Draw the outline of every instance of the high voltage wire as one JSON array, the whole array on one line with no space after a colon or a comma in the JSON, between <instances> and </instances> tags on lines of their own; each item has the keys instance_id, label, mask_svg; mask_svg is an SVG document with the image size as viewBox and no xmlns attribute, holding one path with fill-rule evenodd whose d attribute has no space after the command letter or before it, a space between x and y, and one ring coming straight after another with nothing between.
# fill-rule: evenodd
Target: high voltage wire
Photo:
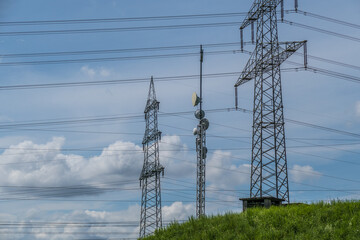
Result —
<instances>
[{"instance_id":1,"label":"high voltage wire","mask_svg":"<svg viewBox=\"0 0 360 240\"><path fill-rule=\"evenodd\" d=\"M0 90L13 90L26 89L47 88L70 87L101 85L126 84L133 83L139 83L148 82L150 78L133 78L131 79L123 79L113 80L97 81L75 82L50 83L48 84L34 84L18 85L4 86L0 86ZM155 80L156 82L179 81L198 79L198 75L178 75L180 76L157 77ZM229 76L236 76L242 73L240 72L229 72L225 73L204 74L203 77L206 78L217 78Z\"/></svg>"},{"instance_id":2,"label":"high voltage wire","mask_svg":"<svg viewBox=\"0 0 360 240\"><path fill-rule=\"evenodd\" d=\"M7 90L33 89L42 88L78 87L82 86L105 85L121 84L138 83L147 82L149 78L134 78L132 79L123 79L113 80L95 81L73 82L52 83L44 84L22 84L16 85L0 86L0 91ZM300 68L286 68L281 70L286 71L294 71L307 70L316 73L328 76L334 77L353 82L358 83L360 82L360 77L358 77L329 70L310 66L309 65L306 69L302 67ZM159 77L154 80L160 82L175 81L179 81L190 80L198 78L198 75L184 75L182 76ZM204 78L217 78L229 76L236 76L242 73L240 72L229 72L225 73L203 74ZM301 66L301 64L293 62L288 62L294 65ZM360 69L358 66L350 65L352 67ZM233 51L230 52L233 53Z\"/></svg>"},{"instance_id":3,"label":"high voltage wire","mask_svg":"<svg viewBox=\"0 0 360 240\"><path fill-rule=\"evenodd\" d=\"M92 62L115 61L124 61L144 59L165 58L188 57L198 55L198 53L174 53L172 54L153 55L135 56L107 57L101 58L72 59L50 60L39 61L11 62L6 62L0 63L0 66L7 66L30 65L53 64L79 63L80 62ZM162 50L177 49L185 49L185 47L194 48L199 46L195 45L189 45L187 46L159 47L157 48L138 48L117 50L104 50L84 51L72 52L75 54L89 54L112 53L116 53L119 51L140 51L143 49L146 51L156 51L152 49ZM71 52L54 52L50 53L32 53L35 55L29 54L8 54L0 55L6 58L21 57L48 56L54 56L57 54L64 54L71 55ZM360 66L357 66L336 61L329 59L308 55L308 58L332 64L355 69L360 70ZM235 50L205 52L207 54L211 55L224 54L232 54L239 53L239 50L233 49ZM234 46L240 43L220 43L218 44L209 44L217 47L222 46ZM294 53L297 55L302 55L304 54L298 53ZM251 52L245 51L243 52L251 54L249 53Z\"/></svg>"},{"instance_id":4,"label":"high voltage wire","mask_svg":"<svg viewBox=\"0 0 360 240\"><path fill-rule=\"evenodd\" d=\"M159 16L131 17L117 18L100 18L78 19L68 19L46 20L40 20L18 21L4 21L0 22L0 25L7 26L18 26L41 25L55 25L66 24L64 25L72 24L105 23L122 22L145 21L171 20L197 19L206 18L226 18L233 17L244 16L248 15L248 12L230 12L226 13L218 13L196 14L181 15ZM305 16L315 18L326 21L331 22L342 25L355 28L360 29L360 25L329 17L298 9L297 11L291 10L285 10L284 13L289 14L296 13Z\"/></svg>"},{"instance_id":5,"label":"high voltage wire","mask_svg":"<svg viewBox=\"0 0 360 240\"><path fill-rule=\"evenodd\" d=\"M34 126L54 125L73 124L93 122L100 122L109 121L124 120L143 118L143 115L127 115L121 114L123 115L107 115L96 117L89 118L69 119L53 119L49 121L41 121L41 120L37 122L21 122L10 124L0 124L0 129L9 128L19 127ZM160 113L159 116L172 116L178 114L193 114L193 111L187 111L183 112L178 112ZM211 113L220 112L226 112L232 110L234 110L234 108L221 108L217 109L212 109L206 110Z\"/></svg>"},{"instance_id":6,"label":"high voltage wire","mask_svg":"<svg viewBox=\"0 0 360 240\"><path fill-rule=\"evenodd\" d=\"M143 115L127 115L129 116L109 115L111 116L106 116L92 117L76 119L55 119L48 121L43 121L39 120L36 122L22 122L10 124L0 124L0 129L8 128L21 127L33 126L56 125L93 122L101 121L102 122L107 121L111 121L125 119L143 118ZM353 137L360 138L360 134L350 132L336 129L322 126L314 124L304 122L290 119L285 120L295 124L300 125L308 127L336 133ZM193 114L193 111L186 111L184 112L173 112L165 113L161 112L158 116L174 116L188 114ZM221 108L217 109L208 109L207 112L214 113L236 111L235 108ZM248 113L252 113L252 111L247 109L239 108L237 111L240 111Z\"/></svg>"},{"instance_id":7,"label":"high voltage wire","mask_svg":"<svg viewBox=\"0 0 360 240\"><path fill-rule=\"evenodd\" d=\"M169 20L187 19L206 18L225 18L243 16L245 16L249 13L245 12L232 12L228 13L218 13L196 14L180 15L158 16L135 17L125 18L101 18L79 19L75 19L41 20L21 21L3 22L5 21L0 22L0 25L11 26L32 25L67 24L91 23L117 22L145 21ZM285 12L290 13L290 10Z\"/></svg>"},{"instance_id":8,"label":"high voltage wire","mask_svg":"<svg viewBox=\"0 0 360 240\"><path fill-rule=\"evenodd\" d=\"M122 150L108 149L110 150L103 149L109 147L107 146L98 146L100 147L78 148L69 148L57 149L45 148L41 149L37 148L19 148L15 147L7 148L0 148L0 150L23 150L39 152L42 151L67 151L92 152L96 152L101 151L104 153L108 152L106 151L113 152L142 152L142 150L133 150L135 149L129 150ZM348 146L359 145L360 143L360 142L354 142L356 143L338 144L329 144L323 145L311 144L311 146L306 145L302 145L288 146L288 148L300 148L321 147L344 146ZM246 147L241 148L208 148L209 151L218 151L216 150L228 151L233 150L231 151L240 150L248 150L251 148L247 147ZM160 150L158 151L165 152L185 152L188 150L186 149L181 149L183 150L176 149L173 150ZM1 156L25 155L29 154L29 152L28 152L23 152L25 153L2 154ZM115 154L106 154L106 156L118 156ZM353 153L360 154L360 152L355 152ZM1 165L8 165L6 164L0 164ZM309 144L311 143L307 143L305 144ZM35 161L33 162L37 162L39 161ZM166 145L166 142L162 142L165 143Z\"/></svg>"},{"instance_id":9,"label":"high voltage wire","mask_svg":"<svg viewBox=\"0 0 360 240\"><path fill-rule=\"evenodd\" d=\"M15 62L6 62L0 63L0 67L3 66L7 66L30 65L37 65L52 64L75 63L94 62L117 61L126 61L133 60L166 58L189 57L198 55L198 53L175 53L171 54L151 55L133 56L111 57L98 58L74 59L52 60L35 61ZM231 54L240 53L240 50L229 50L225 51L215 51L207 52L208 55L212 55Z\"/></svg>"},{"instance_id":10,"label":"high voltage wire","mask_svg":"<svg viewBox=\"0 0 360 240\"><path fill-rule=\"evenodd\" d=\"M137 48L115 49L103 49L93 50L73 51L51 52L43 52L23 53L19 53L1 54L1 58L16 58L23 57L27 58L32 57L47 57L52 56L75 55L87 55L115 53L134 52L160 51L178 50L197 49L199 48L199 45L179 45L177 46L169 46L147 47ZM239 42L225 42L221 43L215 43L201 44L207 48L212 48L232 46L239 46ZM252 42L244 42L244 45L252 44Z\"/></svg>"},{"instance_id":11,"label":"high voltage wire","mask_svg":"<svg viewBox=\"0 0 360 240\"><path fill-rule=\"evenodd\" d=\"M310 59L312 59L323 62L344 67L351 68L356 70L360 70L360 66L358 66L342 62L331 60L333 59L330 59L319 57L312 55L307 54L307 58ZM295 52L294 55L303 56L304 56L304 54L297 52Z\"/></svg>"},{"instance_id":12,"label":"high voltage wire","mask_svg":"<svg viewBox=\"0 0 360 240\"><path fill-rule=\"evenodd\" d=\"M360 42L360 38L355 37L331 31L316 27L311 26L304 24L293 22L294 21L283 20L282 22L289 25L299 27L301 28L310 30L323 33L325 34L334 36L349 40L353 41Z\"/></svg>"},{"instance_id":13,"label":"high voltage wire","mask_svg":"<svg viewBox=\"0 0 360 240\"><path fill-rule=\"evenodd\" d=\"M358 24L352 23L337 19L328 17L313 13L300 10L297 10L297 13L302 15L319 19L331 22L342 25L354 28L360 29L360 25Z\"/></svg>"},{"instance_id":14,"label":"high voltage wire","mask_svg":"<svg viewBox=\"0 0 360 240\"><path fill-rule=\"evenodd\" d=\"M140 48L118 49L107 49L97 50L62 52L48 52L28 53L6 54L1 55L2 58L37 57L52 56L75 55L81 55L104 54L112 53L135 52L158 51L178 50L191 49L196 49L200 46L196 45L182 45L178 46L164 46L156 47ZM357 66L336 61L329 59L318 57L310 55L307 55L308 58L332 64L355 69L360 70L360 66ZM205 47L210 48L214 48L232 46L238 46L240 42L225 42L223 43L217 43L201 44ZM36 64L46 64L46 60L41 63L41 61L37 61L33 62L25 62L25 64L30 64L32 63ZM22 62L6 62L2 64L7 64L22 65ZM65 59L63 60L56 60L60 63L71 63L69 59ZM105 58L94 58L89 60L98 61L106 61L107 57L105 60L101 60ZM85 61L88 59L75 59L75 61L79 61L83 60ZM253 44L250 42L244 42L244 45ZM236 53L239 51L233 49L231 53ZM294 55L303 55L303 54L295 52ZM157 54L152 56L145 56L148 57L152 57L156 58ZM127 57L121 57L125 61ZM145 57L143 56L131 56L134 57ZM114 59L112 58L108 58L109 60ZM245 51L247 53L251 53L246 51ZM191 54L190 52L186 54ZM167 55L170 57L171 55Z\"/></svg>"},{"instance_id":15,"label":"high voltage wire","mask_svg":"<svg viewBox=\"0 0 360 240\"><path fill-rule=\"evenodd\" d=\"M286 119L286 121L291 123L304 126L321 130L331 132L336 133L353 137L358 138L360 138L360 134L350 132L336 129L322 126L314 124L304 122L290 119Z\"/></svg>"},{"instance_id":16,"label":"high voltage wire","mask_svg":"<svg viewBox=\"0 0 360 240\"><path fill-rule=\"evenodd\" d=\"M336 78L339 78L348 81L356 83L360 83L360 77L358 77L333 71L321 68L313 67L309 66L307 70L314 72L312 73L320 74Z\"/></svg>"},{"instance_id":17,"label":"high voltage wire","mask_svg":"<svg viewBox=\"0 0 360 240\"><path fill-rule=\"evenodd\" d=\"M74 87L87 86L106 85L121 84L138 83L147 82L149 78L135 78L131 79L108 80L100 81L96 81L74 82L60 83L38 84L24 84L18 85L0 86L0 91L11 90L47 88ZM358 83L360 82L360 78L355 76L344 74L338 72L332 71L325 69L314 67L309 66L306 70L316 73L329 76L334 77L353 82ZM184 75L182 76L162 77L158 77L155 81L161 82L174 81L180 81L196 79L199 75ZM226 73L204 74L203 77L205 78L219 78L229 76L236 76L242 73L240 72L230 72ZM305 70L302 68L289 68L282 70L289 71L294 71ZM299 66L301 64L294 63Z\"/></svg>"},{"instance_id":18,"label":"high voltage wire","mask_svg":"<svg viewBox=\"0 0 360 240\"><path fill-rule=\"evenodd\" d=\"M84 33L107 32L114 32L137 31L165 30L178 29L201 28L215 27L238 26L242 23L239 22L219 22L215 23L193 24L172 25L154 26L129 27L115 28L101 28L87 29L55 30L50 30L28 31L6 32L1 32L0 36L8 36L31 35L42 35L65 34L77 34ZM327 34L354 41L360 42L360 39L355 37L350 36L311 26L294 22L292 21L284 20L280 22L294 26L304 28L310 30Z\"/></svg>"},{"instance_id":19,"label":"high voltage wire","mask_svg":"<svg viewBox=\"0 0 360 240\"><path fill-rule=\"evenodd\" d=\"M69 34L73 34L94 33L117 32L140 31L164 30L179 29L205 28L216 27L239 26L242 22L217 22L213 23L192 24L170 25L146 26L132 27L128 27L106 28L80 29L45 30L31 31L24 31L4 32L0 32L0 36L17 36L40 35L46 35Z\"/></svg>"}]
</instances>

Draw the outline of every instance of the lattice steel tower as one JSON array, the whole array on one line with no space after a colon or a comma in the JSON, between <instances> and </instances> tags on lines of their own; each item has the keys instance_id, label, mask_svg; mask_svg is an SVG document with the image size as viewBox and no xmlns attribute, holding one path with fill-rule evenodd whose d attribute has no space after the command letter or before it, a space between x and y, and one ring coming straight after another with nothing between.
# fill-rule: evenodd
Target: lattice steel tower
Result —
<instances>
[{"instance_id":1,"label":"lattice steel tower","mask_svg":"<svg viewBox=\"0 0 360 240\"><path fill-rule=\"evenodd\" d=\"M254 97L253 120L252 147L250 198L257 199L266 198L277 199L281 201L289 202L289 193L287 163L285 138L284 121L280 65L289 57L301 47L304 46L304 52L306 53L306 41L298 42L289 42L279 43L278 39L277 16L277 6L281 3L281 15L283 19L283 0L255 0L246 18L243 22L240 28L241 34L241 48L243 51L243 29L251 24L252 28L252 38L254 42L255 23L256 25L256 47L238 80L235 85L236 105L237 108L237 87L253 79L254 79ZM305 67L306 65L306 54L304 54L305 58Z\"/></svg>"},{"instance_id":2,"label":"lattice steel tower","mask_svg":"<svg viewBox=\"0 0 360 240\"><path fill-rule=\"evenodd\" d=\"M205 181L206 159L207 152L206 141L206 131L209 126L209 121L205 117L205 113L202 109L202 101L203 103L202 94L202 73L203 53L203 49L200 45L200 97L197 96L196 93L193 94L192 99L193 106L200 104L199 109L195 113L195 118L199 119L199 123L193 132L196 137L197 166L197 173L196 206L196 217L198 218L205 215Z\"/></svg>"},{"instance_id":3,"label":"lattice steel tower","mask_svg":"<svg viewBox=\"0 0 360 240\"><path fill-rule=\"evenodd\" d=\"M158 129L158 125L157 116L159 108L159 103L156 99L153 77L151 77L150 86L145 111L146 128L142 144L143 144L144 158L143 168L140 177L140 185L142 189L141 209L140 228L140 239L151 234L157 229L162 227L161 197L160 180L160 174L164 174L164 168L159 161L159 141L161 138L161 133Z\"/></svg>"}]
</instances>

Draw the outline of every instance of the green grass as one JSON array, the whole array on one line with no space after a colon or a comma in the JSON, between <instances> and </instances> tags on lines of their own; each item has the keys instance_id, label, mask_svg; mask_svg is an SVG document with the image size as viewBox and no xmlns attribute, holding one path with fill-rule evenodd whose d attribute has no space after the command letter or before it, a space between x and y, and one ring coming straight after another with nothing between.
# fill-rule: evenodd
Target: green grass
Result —
<instances>
[{"instance_id":1,"label":"green grass","mask_svg":"<svg viewBox=\"0 0 360 240\"><path fill-rule=\"evenodd\" d=\"M360 202L334 202L328 203L320 203L308 205L293 205L285 207L273 207L269 209L258 208L250 209L243 213L237 214L226 214L222 216L216 216L204 217L198 220L191 217L187 222L180 224L175 222L165 229L157 230L154 235L144 239L149 240L166 240L175 239L179 240L200 239L204 240L213 239L272 239L276 240L280 239L317 240L325 239L354 240L360 240Z\"/></svg>"}]
</instances>

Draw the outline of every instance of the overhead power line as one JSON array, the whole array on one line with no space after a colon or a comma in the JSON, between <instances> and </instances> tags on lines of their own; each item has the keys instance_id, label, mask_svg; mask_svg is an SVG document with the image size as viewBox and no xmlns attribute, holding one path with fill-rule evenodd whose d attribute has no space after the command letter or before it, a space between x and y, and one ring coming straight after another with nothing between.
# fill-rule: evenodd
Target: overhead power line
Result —
<instances>
[{"instance_id":1,"label":"overhead power line","mask_svg":"<svg viewBox=\"0 0 360 240\"><path fill-rule=\"evenodd\" d=\"M20 127L43 126L54 125L75 124L80 123L113 121L119 120L139 118L143 118L142 115L124 115L108 115L87 117L76 119L52 119L48 121L44 120L30 121L26 122L22 122L7 124L0 124L0 129L6 129ZM286 118L286 121L295 124L326 131L349 136L357 138L360 138L360 134L341 130L323 126L305 122ZM235 111L245 112L250 114L253 112L247 109L241 108L236 109L234 108L219 108L217 109L208 109L207 112L212 113L226 112ZM159 116L176 116L189 114L193 114L193 111L186 111L182 112L163 112L159 113Z\"/></svg>"},{"instance_id":2,"label":"overhead power line","mask_svg":"<svg viewBox=\"0 0 360 240\"><path fill-rule=\"evenodd\" d=\"M360 29L360 25L358 24L352 23L345 21L333 18L328 17L313 13L300 10L298 10L297 13L306 16L316 18L322 20L331 22L342 25L358 29Z\"/></svg>"},{"instance_id":3,"label":"overhead power line","mask_svg":"<svg viewBox=\"0 0 360 240\"><path fill-rule=\"evenodd\" d=\"M177 15L155 16L130 17L116 18L98 18L76 19L66 19L44 20L39 20L17 21L4 21L0 22L0 26L17 26L40 25L59 25L66 24L64 25L73 24L103 23L124 22L152 21L177 20L200 19L212 18L210 19L219 18L225 18L245 16L249 13L246 12L229 12L225 13L211 13L197 14ZM287 10L283 12L287 14L294 13L296 12L293 10Z\"/></svg>"},{"instance_id":4,"label":"overhead power line","mask_svg":"<svg viewBox=\"0 0 360 240\"><path fill-rule=\"evenodd\" d=\"M240 25L240 22L216 22L212 23L192 24L170 25L147 26L131 27L103 28L73 29L51 30L46 30L24 31L0 32L0 36L17 36L38 35L47 35L68 34L72 34L95 33L102 33L117 32L140 31L164 30L179 29L203 28L215 27L219 27L236 26Z\"/></svg>"},{"instance_id":5,"label":"overhead power line","mask_svg":"<svg viewBox=\"0 0 360 240\"><path fill-rule=\"evenodd\" d=\"M307 70L317 74L320 74L336 78L352 82L356 83L360 83L360 77L350 75L333 71L326 69L315 67L309 66L307 69Z\"/></svg>"},{"instance_id":6,"label":"overhead power line","mask_svg":"<svg viewBox=\"0 0 360 240\"><path fill-rule=\"evenodd\" d=\"M320 28L315 27L304 24L293 22L294 21L283 20L282 22L289 25L299 27L304 29L308 29L309 30L318 32L330 35L353 41L360 42L360 38L355 37L331 31Z\"/></svg>"},{"instance_id":7,"label":"overhead power line","mask_svg":"<svg viewBox=\"0 0 360 240\"><path fill-rule=\"evenodd\" d=\"M3 59L8 58L21 58L44 57L71 56L76 55L87 55L110 54L118 53L137 52L145 52L177 50L187 50L192 49L197 50L199 46L195 44L191 45L164 46L150 47L133 48L121 49L100 49L94 50L72 51L50 52L43 52L21 53L16 53L0 54ZM354 65L325 58L323 58L307 54L308 59L313 59L319 61L341 66L355 69L360 71L360 66L356 66ZM239 42L224 42L220 43L213 43L201 44L207 48L214 48L235 46L239 46ZM251 41L242 43L245 45L254 45ZM296 52L295 55L303 56L303 54ZM97 59L93 58L94 61L97 60L101 61L101 57ZM21 62L11 62L11 64L18 64ZM248 50L243 52L245 53L252 54ZM67 61L67 59L63 59L65 60L60 61ZM83 60L81 59L77 59L78 61ZM238 50L231 50L236 52Z\"/></svg>"},{"instance_id":8,"label":"overhead power line","mask_svg":"<svg viewBox=\"0 0 360 240\"><path fill-rule=\"evenodd\" d=\"M286 121L291 123L308 127L325 131L349 136L357 138L360 138L360 134L346 131L342 130L334 129L335 128L326 127L319 125L308 123L301 121L290 119L286 119Z\"/></svg>"},{"instance_id":9,"label":"overhead power line","mask_svg":"<svg viewBox=\"0 0 360 240\"><path fill-rule=\"evenodd\" d=\"M112 57L92 58L72 59L50 60L34 61L12 62L6 62L0 63L0 66L8 66L29 65L34 65L55 64L74 63L97 62L115 61L132 60L150 59L159 58L164 58L185 57L196 56L197 53L173 53L171 54L162 54L152 55L130 56ZM231 54L240 53L240 50L228 50L224 51L211 51L207 52L207 55Z\"/></svg>"},{"instance_id":10,"label":"overhead power line","mask_svg":"<svg viewBox=\"0 0 360 240\"><path fill-rule=\"evenodd\" d=\"M35 57L63 56L64 55L83 55L104 54L113 53L136 52L160 51L176 50L198 49L200 45L186 45L168 46L146 47L137 48L117 49L103 49L93 50L73 51L51 52L39 52L25 53L1 54L1 57L4 58ZM201 44L207 48L213 48L233 46L238 46L240 42L225 42L221 43L213 43ZM244 45L248 45L253 44L250 42L244 42Z\"/></svg>"},{"instance_id":11,"label":"overhead power line","mask_svg":"<svg viewBox=\"0 0 360 240\"><path fill-rule=\"evenodd\" d=\"M105 49L93 50L73 51L51 52L16 53L2 54L1 58L17 58L48 57L82 55L88 55L109 54L131 52L144 52L177 50L198 49L198 45L180 45L176 46L167 46L147 47L139 48L117 49ZM69 59L51 60L41 61L9 62L0 63L0 66L34 65L43 64L75 63L91 61L89 62L111 61L122 60L120 61L128 60L160 58L175 57L183 57L195 55L199 53L177 53L158 55L132 56L110 57L95 58L75 59ZM307 55L308 58L311 59L353 69L360 70L360 66L358 66L315 56ZM203 44L204 47L209 48L214 48L234 46L238 46L239 42L224 42L222 43L213 43ZM216 54L226 54L230 53L232 54L240 52L236 49L232 50L207 52L205 53L211 55ZM250 45L254 44L251 41L242 43L245 45ZM295 55L303 56L303 54L295 52ZM244 53L251 54L251 52L245 50Z\"/></svg>"},{"instance_id":12,"label":"overhead power line","mask_svg":"<svg viewBox=\"0 0 360 240\"><path fill-rule=\"evenodd\" d=\"M119 79L113 80L95 81L73 82L46 83L44 84L22 84L16 85L0 86L0 90L14 90L25 89L48 88L71 87L85 86L104 85L123 84L136 83L140 83L147 82L149 78L132 78L128 79ZM179 81L198 79L198 75L180 75L178 76L156 77L155 82ZM224 73L204 74L203 77L205 78L216 78L230 76L236 76L241 72L228 72Z\"/></svg>"},{"instance_id":13,"label":"overhead power line","mask_svg":"<svg viewBox=\"0 0 360 240\"><path fill-rule=\"evenodd\" d=\"M66 82L38 84L22 84L16 85L0 86L0 91L9 90L17 90L49 88L77 87L84 86L109 85L120 84L139 83L146 82L149 78L133 78L131 79L122 79L112 80L94 81L72 82ZM353 82L358 83L360 82L360 77L358 77L329 70L310 66L306 70L316 73L337 78ZM196 79L198 78L198 75L185 75L179 76L158 77L154 80L158 82L163 81L180 81ZM242 73L240 72L229 72L225 73L204 74L203 78L217 78L231 76L236 76ZM283 71L301 71L306 69L302 67L297 68L287 68L281 70ZM294 63L298 66L302 64Z\"/></svg>"},{"instance_id":14,"label":"overhead power line","mask_svg":"<svg viewBox=\"0 0 360 240\"><path fill-rule=\"evenodd\" d=\"M125 18L99 18L77 19L68 19L46 20L41 20L19 21L14 21L0 22L0 25L8 26L37 25L48 25L73 24L96 23L101 23L124 22L142 21L177 20L189 19L210 18L224 18L244 16L248 13L244 12L231 12L229 13L217 13L197 14L179 15L157 16L132 17L128 18L124 17ZM291 13L288 10L287 13Z\"/></svg>"}]
</instances>

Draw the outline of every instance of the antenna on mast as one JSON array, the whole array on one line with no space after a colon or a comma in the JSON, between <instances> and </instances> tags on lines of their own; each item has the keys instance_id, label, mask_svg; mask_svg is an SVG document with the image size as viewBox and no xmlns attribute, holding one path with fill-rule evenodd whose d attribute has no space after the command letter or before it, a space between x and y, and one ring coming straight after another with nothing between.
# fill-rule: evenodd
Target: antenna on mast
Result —
<instances>
[{"instance_id":1,"label":"antenna on mast","mask_svg":"<svg viewBox=\"0 0 360 240\"><path fill-rule=\"evenodd\" d=\"M199 218L205 215L205 177L206 157L207 153L206 142L206 131L209 126L209 121L205 117L205 113L202 109L203 96L202 93L202 72L203 56L204 52L201 44L200 49L200 97L198 97L196 93L193 93L192 98L192 102L193 106L199 105L199 109L195 111L195 116L199 121L198 127L193 130L194 135L196 135L196 141L197 163L197 176L196 211L196 217Z\"/></svg>"}]
</instances>

